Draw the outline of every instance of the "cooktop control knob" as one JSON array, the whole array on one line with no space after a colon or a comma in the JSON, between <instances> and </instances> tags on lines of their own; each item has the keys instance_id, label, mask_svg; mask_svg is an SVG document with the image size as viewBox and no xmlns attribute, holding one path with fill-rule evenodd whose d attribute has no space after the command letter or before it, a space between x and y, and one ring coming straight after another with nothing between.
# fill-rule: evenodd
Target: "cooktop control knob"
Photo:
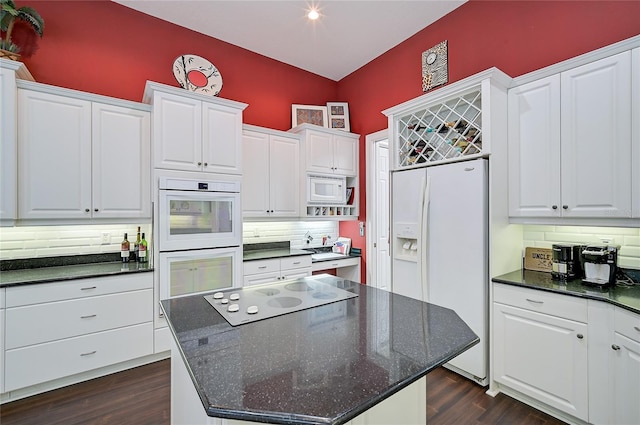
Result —
<instances>
[{"instance_id":1,"label":"cooktop control knob","mask_svg":"<svg viewBox=\"0 0 640 425\"><path fill-rule=\"evenodd\" d=\"M230 304L227 309L229 313L230 312L238 312L239 310L239 305L237 304Z\"/></svg>"},{"instance_id":2,"label":"cooktop control knob","mask_svg":"<svg viewBox=\"0 0 640 425\"><path fill-rule=\"evenodd\" d=\"M229 300L225 298L224 297L221 301L222 304L228 304L229 302Z\"/></svg>"},{"instance_id":3,"label":"cooktop control knob","mask_svg":"<svg viewBox=\"0 0 640 425\"><path fill-rule=\"evenodd\" d=\"M222 299L224 296L225 295L221 292L216 292L215 294L214 292L213 298L216 299Z\"/></svg>"},{"instance_id":4,"label":"cooktop control knob","mask_svg":"<svg viewBox=\"0 0 640 425\"><path fill-rule=\"evenodd\" d=\"M254 314L258 313L258 306L254 305L250 305L252 306L247 307L247 313L250 314Z\"/></svg>"},{"instance_id":5,"label":"cooktop control knob","mask_svg":"<svg viewBox=\"0 0 640 425\"><path fill-rule=\"evenodd\" d=\"M234 301L239 300L240 296L238 295L240 294L234 293L229 296L230 301L231 300Z\"/></svg>"}]
</instances>

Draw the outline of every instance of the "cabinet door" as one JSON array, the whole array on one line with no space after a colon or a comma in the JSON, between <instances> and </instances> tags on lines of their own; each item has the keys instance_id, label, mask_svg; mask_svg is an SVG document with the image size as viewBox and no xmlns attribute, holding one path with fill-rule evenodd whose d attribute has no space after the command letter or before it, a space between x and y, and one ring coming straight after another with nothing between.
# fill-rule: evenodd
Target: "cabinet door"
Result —
<instances>
[{"instance_id":1,"label":"cabinet door","mask_svg":"<svg viewBox=\"0 0 640 425\"><path fill-rule=\"evenodd\" d=\"M560 75L555 75L513 88L508 92L509 115L508 119L509 145L508 153L509 159L508 173L509 177L509 215L515 217L529 216L542 217L559 217L561 213L560 172Z\"/></svg>"},{"instance_id":2,"label":"cabinet door","mask_svg":"<svg viewBox=\"0 0 640 425\"><path fill-rule=\"evenodd\" d=\"M561 147L562 167L562 215L569 217L599 217L614 218L631 217L631 52L625 52L561 73L561 89L562 143Z\"/></svg>"},{"instance_id":3,"label":"cabinet door","mask_svg":"<svg viewBox=\"0 0 640 425\"><path fill-rule=\"evenodd\" d=\"M203 118L202 141L202 150L203 170L207 172L234 174L242 174L242 112L234 108L203 102L202 107Z\"/></svg>"},{"instance_id":4,"label":"cabinet door","mask_svg":"<svg viewBox=\"0 0 640 425\"><path fill-rule=\"evenodd\" d=\"M632 200L633 204L632 209L632 216L635 218L640 218L640 119L632 119L632 139ZM638 117L640 114L640 47L632 50L632 116Z\"/></svg>"},{"instance_id":5,"label":"cabinet door","mask_svg":"<svg viewBox=\"0 0 640 425\"><path fill-rule=\"evenodd\" d=\"M269 147L269 135L257 132L245 130L242 139L243 149L242 211L244 217L265 217L269 216Z\"/></svg>"},{"instance_id":6,"label":"cabinet door","mask_svg":"<svg viewBox=\"0 0 640 425\"><path fill-rule=\"evenodd\" d=\"M587 328L586 324L501 304L494 302L494 379L498 382L547 404L581 419L587 420L588 410L587 366Z\"/></svg>"},{"instance_id":7,"label":"cabinet door","mask_svg":"<svg viewBox=\"0 0 640 425\"><path fill-rule=\"evenodd\" d=\"M298 217L300 214L300 178L301 180L299 165L300 161L299 140L272 135L270 138L270 154L269 158L270 168L270 180L269 187L271 216L276 217Z\"/></svg>"},{"instance_id":8,"label":"cabinet door","mask_svg":"<svg viewBox=\"0 0 640 425\"><path fill-rule=\"evenodd\" d=\"M624 336L616 332L614 335L614 344L620 349L612 350L614 354L613 367L614 365L614 391L613 398L615 405L613 408L613 424L640 424L640 404L638 399L640 392L640 343Z\"/></svg>"},{"instance_id":9,"label":"cabinet door","mask_svg":"<svg viewBox=\"0 0 640 425\"><path fill-rule=\"evenodd\" d=\"M334 135L334 159L333 163L334 171L337 174L348 176L356 176L358 171L358 139L336 135Z\"/></svg>"},{"instance_id":10,"label":"cabinet door","mask_svg":"<svg viewBox=\"0 0 640 425\"><path fill-rule=\"evenodd\" d=\"M197 100L155 91L154 96L153 128L154 140L154 166L157 168L192 171L200 171L202 167L202 103Z\"/></svg>"},{"instance_id":11,"label":"cabinet door","mask_svg":"<svg viewBox=\"0 0 640 425\"><path fill-rule=\"evenodd\" d=\"M147 218L151 216L151 196L150 183L151 179L150 162L150 112L97 103L93 103L92 134L92 174L93 218Z\"/></svg>"},{"instance_id":12,"label":"cabinet door","mask_svg":"<svg viewBox=\"0 0 640 425\"><path fill-rule=\"evenodd\" d=\"M334 165L333 162L334 153L333 146L333 139L331 134L324 133L311 130L306 133L306 161L307 171L312 172L328 173L332 174Z\"/></svg>"},{"instance_id":13,"label":"cabinet door","mask_svg":"<svg viewBox=\"0 0 640 425\"><path fill-rule=\"evenodd\" d=\"M0 69L0 92L2 95L0 98L0 123L2 123L0 130L0 220L9 220L9 225L16 219L17 213L17 162L16 93L15 72L7 69Z\"/></svg>"},{"instance_id":14,"label":"cabinet door","mask_svg":"<svg viewBox=\"0 0 640 425\"><path fill-rule=\"evenodd\" d=\"M18 141L19 187L18 191L19 205L18 218L28 219L89 218L91 214L91 102L42 92L18 89Z\"/></svg>"}]
</instances>

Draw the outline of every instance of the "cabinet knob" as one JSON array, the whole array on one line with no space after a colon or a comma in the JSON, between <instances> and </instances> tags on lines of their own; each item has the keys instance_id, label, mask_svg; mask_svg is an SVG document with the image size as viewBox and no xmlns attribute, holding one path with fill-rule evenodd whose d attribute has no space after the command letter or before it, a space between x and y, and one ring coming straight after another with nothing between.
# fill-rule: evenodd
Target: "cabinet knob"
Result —
<instances>
[{"instance_id":1,"label":"cabinet knob","mask_svg":"<svg viewBox=\"0 0 640 425\"><path fill-rule=\"evenodd\" d=\"M208 164L206 161L204 164L205 167L209 165Z\"/></svg>"},{"instance_id":2,"label":"cabinet knob","mask_svg":"<svg viewBox=\"0 0 640 425\"><path fill-rule=\"evenodd\" d=\"M200 166L202 165L202 162L198 162L197 165Z\"/></svg>"},{"instance_id":3,"label":"cabinet knob","mask_svg":"<svg viewBox=\"0 0 640 425\"><path fill-rule=\"evenodd\" d=\"M552 209L555 210L559 209L558 208L558 206L556 205L552 205Z\"/></svg>"},{"instance_id":4,"label":"cabinet knob","mask_svg":"<svg viewBox=\"0 0 640 425\"><path fill-rule=\"evenodd\" d=\"M620 350L620 346L619 346L615 344L614 343L611 347L612 349L617 351Z\"/></svg>"},{"instance_id":5,"label":"cabinet knob","mask_svg":"<svg viewBox=\"0 0 640 425\"><path fill-rule=\"evenodd\" d=\"M96 208L95 207L94 212L98 212L99 210L100 209Z\"/></svg>"},{"instance_id":6,"label":"cabinet knob","mask_svg":"<svg viewBox=\"0 0 640 425\"><path fill-rule=\"evenodd\" d=\"M90 209L86 208L85 211L86 212L90 212Z\"/></svg>"},{"instance_id":7,"label":"cabinet knob","mask_svg":"<svg viewBox=\"0 0 640 425\"><path fill-rule=\"evenodd\" d=\"M577 338L579 339L583 339L584 338L583 334L577 334Z\"/></svg>"},{"instance_id":8,"label":"cabinet knob","mask_svg":"<svg viewBox=\"0 0 640 425\"><path fill-rule=\"evenodd\" d=\"M566 210L569 208L568 205L563 205L562 208Z\"/></svg>"}]
</instances>

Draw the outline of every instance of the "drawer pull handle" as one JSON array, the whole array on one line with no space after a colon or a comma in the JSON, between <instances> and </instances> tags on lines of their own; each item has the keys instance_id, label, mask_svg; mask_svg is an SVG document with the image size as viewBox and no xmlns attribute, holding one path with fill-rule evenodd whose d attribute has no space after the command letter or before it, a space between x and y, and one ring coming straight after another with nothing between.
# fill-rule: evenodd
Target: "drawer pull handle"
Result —
<instances>
[{"instance_id":1,"label":"drawer pull handle","mask_svg":"<svg viewBox=\"0 0 640 425\"><path fill-rule=\"evenodd\" d=\"M528 299L530 298L526 298L527 301L538 304L543 304L543 301Z\"/></svg>"},{"instance_id":2,"label":"drawer pull handle","mask_svg":"<svg viewBox=\"0 0 640 425\"><path fill-rule=\"evenodd\" d=\"M584 338L583 334L577 334L577 338L579 339L583 339Z\"/></svg>"},{"instance_id":3,"label":"drawer pull handle","mask_svg":"<svg viewBox=\"0 0 640 425\"><path fill-rule=\"evenodd\" d=\"M268 267L266 266L259 266L258 269L265 269Z\"/></svg>"},{"instance_id":4,"label":"drawer pull handle","mask_svg":"<svg viewBox=\"0 0 640 425\"><path fill-rule=\"evenodd\" d=\"M91 286L93 287L86 287L80 289L82 290L90 290L98 288L95 286Z\"/></svg>"},{"instance_id":5,"label":"drawer pull handle","mask_svg":"<svg viewBox=\"0 0 640 425\"><path fill-rule=\"evenodd\" d=\"M89 356L94 354L98 351L95 350L87 353L83 353L79 355L81 356Z\"/></svg>"},{"instance_id":6,"label":"drawer pull handle","mask_svg":"<svg viewBox=\"0 0 640 425\"><path fill-rule=\"evenodd\" d=\"M292 264L297 265L302 263L299 261L295 262Z\"/></svg>"},{"instance_id":7,"label":"drawer pull handle","mask_svg":"<svg viewBox=\"0 0 640 425\"><path fill-rule=\"evenodd\" d=\"M639 332L640 332L640 327L636 326L634 326L634 329Z\"/></svg>"},{"instance_id":8,"label":"drawer pull handle","mask_svg":"<svg viewBox=\"0 0 640 425\"><path fill-rule=\"evenodd\" d=\"M611 347L612 349L617 351L620 350L620 346L619 346L615 344L614 343Z\"/></svg>"},{"instance_id":9,"label":"drawer pull handle","mask_svg":"<svg viewBox=\"0 0 640 425\"><path fill-rule=\"evenodd\" d=\"M96 314L92 314L92 315L81 316L81 319L85 319L92 318L97 316Z\"/></svg>"},{"instance_id":10,"label":"drawer pull handle","mask_svg":"<svg viewBox=\"0 0 640 425\"><path fill-rule=\"evenodd\" d=\"M332 266L337 266L340 264L338 263L332 263Z\"/></svg>"}]
</instances>

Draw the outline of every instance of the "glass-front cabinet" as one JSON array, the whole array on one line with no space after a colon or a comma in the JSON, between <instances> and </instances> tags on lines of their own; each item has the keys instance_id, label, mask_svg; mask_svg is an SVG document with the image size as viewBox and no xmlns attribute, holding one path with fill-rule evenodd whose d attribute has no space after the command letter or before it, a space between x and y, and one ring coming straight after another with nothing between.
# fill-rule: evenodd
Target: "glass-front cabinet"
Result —
<instances>
[{"instance_id":1,"label":"glass-front cabinet","mask_svg":"<svg viewBox=\"0 0 640 425\"><path fill-rule=\"evenodd\" d=\"M450 162L488 156L491 152L491 129L488 124L490 116L489 111L496 101L505 101L503 96L493 96L492 91L498 88L503 94L512 78L497 69L493 68L447 86L438 89L384 111L382 112L389 118L392 152L392 169L397 170L420 167L438 163Z\"/></svg>"}]
</instances>

